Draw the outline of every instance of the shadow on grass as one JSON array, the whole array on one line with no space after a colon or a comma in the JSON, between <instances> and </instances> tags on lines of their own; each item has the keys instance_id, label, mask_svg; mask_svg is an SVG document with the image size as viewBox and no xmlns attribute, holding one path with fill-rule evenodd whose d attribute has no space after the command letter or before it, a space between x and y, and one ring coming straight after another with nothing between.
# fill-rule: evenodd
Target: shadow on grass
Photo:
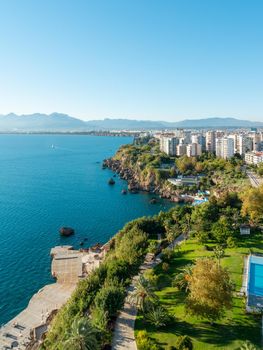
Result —
<instances>
[{"instance_id":1,"label":"shadow on grass","mask_svg":"<svg viewBox=\"0 0 263 350\"><path fill-rule=\"evenodd\" d=\"M207 322L196 324L192 324L185 321L180 321L168 326L163 329L156 329L155 327L145 323L145 322L141 320L136 322L136 327L139 331L141 329L145 329L151 334L156 335L156 339L161 346L167 345L167 342L162 339L168 340L172 335L176 337L182 335L187 335L190 337L206 344L221 346L227 346L238 339L242 342L248 340L255 344L259 346L261 341L260 336L260 332L256 329L254 325L245 325L240 323L227 325L216 324L212 325ZM158 334L160 334L160 338L158 338Z\"/></svg>"}]
</instances>

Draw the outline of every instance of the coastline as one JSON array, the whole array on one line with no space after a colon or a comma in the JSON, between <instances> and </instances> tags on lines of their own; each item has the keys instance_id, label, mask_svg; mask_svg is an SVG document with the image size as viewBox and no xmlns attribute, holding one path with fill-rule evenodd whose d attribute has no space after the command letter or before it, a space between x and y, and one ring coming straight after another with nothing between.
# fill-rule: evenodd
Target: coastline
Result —
<instances>
[{"instance_id":1,"label":"coastline","mask_svg":"<svg viewBox=\"0 0 263 350\"><path fill-rule=\"evenodd\" d=\"M97 268L104 259L108 244L108 242L102 246L97 245L88 249L74 250L72 246L59 246L52 248L50 254L52 258L52 276L56 278L56 282L51 284L46 285L33 295L26 308L11 320L1 327L0 332L0 345L1 349L17 347L22 350L32 349L36 346L48 329L50 323L59 310L69 299L76 288L79 280L88 276L93 270Z\"/></svg>"},{"instance_id":2,"label":"coastline","mask_svg":"<svg viewBox=\"0 0 263 350\"><path fill-rule=\"evenodd\" d=\"M193 203L194 201L192 196L182 195L180 191L171 187L168 183L160 182L156 183L157 181L153 176L145 180L141 180L141 174L134 169L125 165L125 161L119 160L112 158L108 158L103 161L103 168L108 168L121 177L119 178L126 180L128 184L128 190L132 193L137 193L140 191L155 194L159 196L164 199L167 199L172 202L185 204L188 203Z\"/></svg>"}]
</instances>

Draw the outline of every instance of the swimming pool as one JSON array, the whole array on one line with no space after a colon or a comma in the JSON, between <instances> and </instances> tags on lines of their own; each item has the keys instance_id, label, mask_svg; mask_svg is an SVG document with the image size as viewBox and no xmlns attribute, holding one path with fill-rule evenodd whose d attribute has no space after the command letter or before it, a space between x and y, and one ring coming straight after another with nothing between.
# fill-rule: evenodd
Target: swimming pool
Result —
<instances>
[{"instance_id":1,"label":"swimming pool","mask_svg":"<svg viewBox=\"0 0 263 350\"><path fill-rule=\"evenodd\" d=\"M263 305L263 256L250 255L248 263L248 279L247 288L248 302L248 306L253 307L262 307Z\"/></svg>"}]
</instances>

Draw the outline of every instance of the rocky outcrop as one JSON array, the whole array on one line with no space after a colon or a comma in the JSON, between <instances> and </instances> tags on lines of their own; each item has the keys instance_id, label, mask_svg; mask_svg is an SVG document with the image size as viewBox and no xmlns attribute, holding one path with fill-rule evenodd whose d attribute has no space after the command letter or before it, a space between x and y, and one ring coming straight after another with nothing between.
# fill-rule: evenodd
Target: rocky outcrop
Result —
<instances>
[{"instance_id":1,"label":"rocky outcrop","mask_svg":"<svg viewBox=\"0 0 263 350\"><path fill-rule=\"evenodd\" d=\"M61 227L59 231L62 236L66 236L67 237L73 235L75 232L73 228L69 227Z\"/></svg>"},{"instance_id":2,"label":"rocky outcrop","mask_svg":"<svg viewBox=\"0 0 263 350\"><path fill-rule=\"evenodd\" d=\"M132 193L137 193L140 191L145 191L150 193L154 193L173 202L179 203L183 203L192 201L192 198L182 197L179 189L175 189L166 181L159 179L153 169L141 170L140 165L132 166L128 166L125 158L120 160L120 159L109 158L103 161L103 168L109 168L120 176L120 177L128 182L128 190Z\"/></svg>"}]
</instances>

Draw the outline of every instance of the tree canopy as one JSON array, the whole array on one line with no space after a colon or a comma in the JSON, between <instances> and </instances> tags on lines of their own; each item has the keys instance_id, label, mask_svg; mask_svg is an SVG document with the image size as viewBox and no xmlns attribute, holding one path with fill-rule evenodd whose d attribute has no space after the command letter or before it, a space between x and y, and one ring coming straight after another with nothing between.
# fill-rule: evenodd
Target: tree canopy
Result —
<instances>
[{"instance_id":1,"label":"tree canopy","mask_svg":"<svg viewBox=\"0 0 263 350\"><path fill-rule=\"evenodd\" d=\"M228 271L220 265L213 259L206 258L197 260L196 263L192 269L192 273L189 277L189 288L190 292L187 301L187 311L197 316L214 321L219 319L223 316L225 309L231 308L232 296L232 290L233 288Z\"/></svg>"}]
</instances>

